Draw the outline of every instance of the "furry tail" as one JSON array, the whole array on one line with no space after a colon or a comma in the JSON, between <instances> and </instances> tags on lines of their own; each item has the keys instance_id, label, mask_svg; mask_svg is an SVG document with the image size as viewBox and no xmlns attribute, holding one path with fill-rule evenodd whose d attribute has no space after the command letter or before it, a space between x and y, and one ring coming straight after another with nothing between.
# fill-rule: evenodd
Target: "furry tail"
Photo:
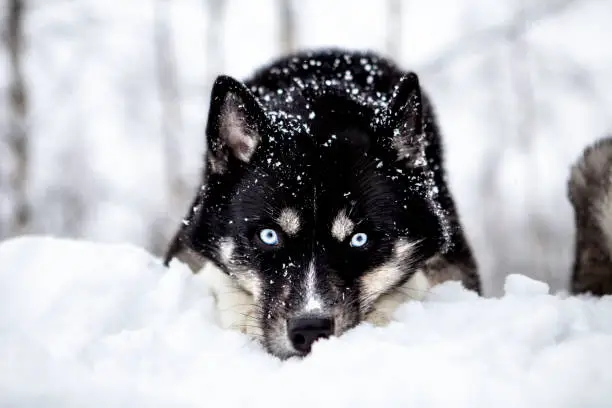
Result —
<instances>
[{"instance_id":1,"label":"furry tail","mask_svg":"<svg viewBox=\"0 0 612 408\"><path fill-rule=\"evenodd\" d=\"M591 293L595 295L600 295L612 294L612 135L599 140L585 149L582 155L572 167L568 188L568 195L574 210L576 229L575 258L570 286L573 293Z\"/></svg>"}]
</instances>

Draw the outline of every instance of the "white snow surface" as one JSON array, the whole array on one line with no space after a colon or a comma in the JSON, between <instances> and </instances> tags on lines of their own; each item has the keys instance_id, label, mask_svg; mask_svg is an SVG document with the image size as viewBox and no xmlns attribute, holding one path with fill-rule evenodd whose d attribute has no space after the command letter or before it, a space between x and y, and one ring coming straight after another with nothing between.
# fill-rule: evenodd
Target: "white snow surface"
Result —
<instances>
[{"instance_id":1,"label":"white snow surface","mask_svg":"<svg viewBox=\"0 0 612 408\"><path fill-rule=\"evenodd\" d=\"M156 257L133 245L106 244L41 237L22 237L0 243L0 407L234 407L241 406L258 407L473 407L612 407L612 298L570 297L563 294L550 294L547 285L516 274L506 280L505 293L501 298L480 298L451 282L434 288L425 301L405 303L395 314L396 320L383 329L363 324L340 337L317 342L308 358L279 361L241 333L219 329L217 324L214 303L203 278L175 260L167 270Z\"/></svg>"}]
</instances>

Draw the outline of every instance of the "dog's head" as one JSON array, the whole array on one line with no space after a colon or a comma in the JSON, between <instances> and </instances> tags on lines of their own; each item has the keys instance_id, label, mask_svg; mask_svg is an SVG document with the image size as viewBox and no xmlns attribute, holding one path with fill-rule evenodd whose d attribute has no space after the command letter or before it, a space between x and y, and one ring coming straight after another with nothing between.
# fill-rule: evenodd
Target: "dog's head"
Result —
<instances>
[{"instance_id":1,"label":"dog's head","mask_svg":"<svg viewBox=\"0 0 612 408\"><path fill-rule=\"evenodd\" d=\"M436 202L431 170L424 155L426 140L423 131L421 92L416 75L410 74L401 79L388 99L375 108L335 91L323 92L305 101L306 111L290 108L285 111L265 105L241 82L226 76L219 77L214 85L207 129L207 156L206 179L181 232L181 238L186 246L218 265L241 289L251 295L257 312L251 324L261 329L263 343L271 353L282 358L306 354L316 338L340 334L363 320L377 300L412 277L420 263L447 245L443 211Z\"/></svg>"}]
</instances>

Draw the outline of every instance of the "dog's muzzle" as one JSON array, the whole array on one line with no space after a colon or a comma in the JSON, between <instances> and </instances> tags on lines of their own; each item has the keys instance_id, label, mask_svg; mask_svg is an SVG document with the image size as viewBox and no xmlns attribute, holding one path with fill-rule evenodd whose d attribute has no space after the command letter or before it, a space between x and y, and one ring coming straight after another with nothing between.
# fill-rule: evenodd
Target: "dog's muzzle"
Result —
<instances>
[{"instance_id":1,"label":"dog's muzzle","mask_svg":"<svg viewBox=\"0 0 612 408\"><path fill-rule=\"evenodd\" d=\"M288 335L291 343L296 350L302 353L309 353L313 343L317 340L322 338L326 338L333 334L334 330L334 322L331 317L311 315L287 319L287 325Z\"/></svg>"}]
</instances>

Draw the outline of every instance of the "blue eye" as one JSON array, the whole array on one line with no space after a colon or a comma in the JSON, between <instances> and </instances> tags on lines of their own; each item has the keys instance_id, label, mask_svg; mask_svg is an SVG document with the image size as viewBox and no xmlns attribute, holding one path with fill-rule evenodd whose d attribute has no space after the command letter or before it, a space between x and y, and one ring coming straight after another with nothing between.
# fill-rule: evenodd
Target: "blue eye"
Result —
<instances>
[{"instance_id":1,"label":"blue eye","mask_svg":"<svg viewBox=\"0 0 612 408\"><path fill-rule=\"evenodd\" d=\"M273 246L278 245L279 241L278 235L275 230L271 229L262 229L259 234L259 237L262 242L267 245Z\"/></svg>"},{"instance_id":2,"label":"blue eye","mask_svg":"<svg viewBox=\"0 0 612 408\"><path fill-rule=\"evenodd\" d=\"M350 242L350 246L353 247L358 247L356 248L362 247L367 243L368 239L367 235L364 233L358 233L353 235Z\"/></svg>"}]
</instances>

